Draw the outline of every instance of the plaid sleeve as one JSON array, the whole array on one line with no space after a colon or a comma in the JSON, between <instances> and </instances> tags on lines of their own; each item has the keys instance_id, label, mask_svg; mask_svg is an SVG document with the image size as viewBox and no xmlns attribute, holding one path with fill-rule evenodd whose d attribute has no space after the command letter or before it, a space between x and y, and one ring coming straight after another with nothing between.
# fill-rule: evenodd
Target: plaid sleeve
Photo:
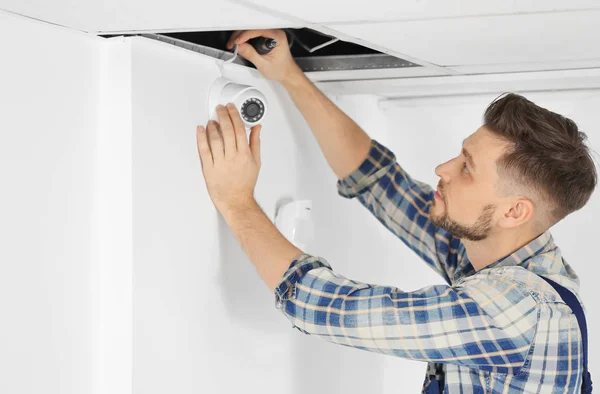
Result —
<instances>
[{"instance_id":1,"label":"plaid sleeve","mask_svg":"<svg viewBox=\"0 0 600 394\"><path fill-rule=\"evenodd\" d=\"M337 182L338 193L345 198L357 198L382 224L400 239L450 284L460 258L458 251L461 240L431 223L429 213L434 197L434 192L430 186L412 179L397 163L394 153L372 138L370 151L363 163L351 174Z\"/></svg>"},{"instance_id":2,"label":"plaid sleeve","mask_svg":"<svg viewBox=\"0 0 600 394\"><path fill-rule=\"evenodd\" d=\"M307 272L315 268L324 267L328 269L332 269L326 260L303 253L298 256L294 259L278 284L275 288L274 293L275 293L276 307L281 308L282 302L294 296L295 296L295 285L301 278L305 276Z\"/></svg>"},{"instance_id":3,"label":"plaid sleeve","mask_svg":"<svg viewBox=\"0 0 600 394\"><path fill-rule=\"evenodd\" d=\"M368 351L416 360L456 364L501 373L516 373L526 365L538 322L538 308L536 300L517 283L501 277L484 280L475 280L468 284L452 287L445 285L430 286L413 292L405 292L394 287L373 285L350 280L331 270L328 264L320 258L306 257L287 272L294 288L280 302L280 310L300 332L316 336L333 343Z\"/></svg>"}]
</instances>

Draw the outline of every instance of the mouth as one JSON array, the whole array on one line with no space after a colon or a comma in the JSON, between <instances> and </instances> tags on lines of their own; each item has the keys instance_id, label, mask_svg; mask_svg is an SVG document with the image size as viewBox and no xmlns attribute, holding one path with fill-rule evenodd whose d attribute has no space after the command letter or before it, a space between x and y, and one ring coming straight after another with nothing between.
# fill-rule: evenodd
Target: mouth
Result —
<instances>
[{"instance_id":1,"label":"mouth","mask_svg":"<svg viewBox=\"0 0 600 394\"><path fill-rule=\"evenodd\" d=\"M438 188L435 193L434 196L435 198L442 199L443 201L443 196L440 188L438 186Z\"/></svg>"}]
</instances>

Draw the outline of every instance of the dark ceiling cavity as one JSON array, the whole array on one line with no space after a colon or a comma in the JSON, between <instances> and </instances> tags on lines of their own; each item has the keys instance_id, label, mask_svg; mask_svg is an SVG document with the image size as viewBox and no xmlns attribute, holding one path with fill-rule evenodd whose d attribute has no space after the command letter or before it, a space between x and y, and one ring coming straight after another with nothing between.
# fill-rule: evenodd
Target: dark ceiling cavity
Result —
<instances>
[{"instance_id":1,"label":"dark ceiling cavity","mask_svg":"<svg viewBox=\"0 0 600 394\"><path fill-rule=\"evenodd\" d=\"M350 70L416 67L422 66L411 62L355 43L344 41L340 39L308 28L296 29L285 28L291 54L304 72L317 71ZM226 44L234 31L229 30L225 31L175 32L152 34L134 34L157 40L198 52L206 55L225 60L231 58L233 51L227 49ZM239 56L234 62L250 67L255 66ZM116 35L103 35L102 37L113 37Z\"/></svg>"}]
</instances>

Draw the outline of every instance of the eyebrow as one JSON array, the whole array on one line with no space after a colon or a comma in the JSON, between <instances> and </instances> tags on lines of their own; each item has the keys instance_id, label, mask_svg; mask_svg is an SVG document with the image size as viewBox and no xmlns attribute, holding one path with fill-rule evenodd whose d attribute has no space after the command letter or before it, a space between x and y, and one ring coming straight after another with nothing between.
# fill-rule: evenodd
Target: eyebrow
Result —
<instances>
[{"instance_id":1,"label":"eyebrow","mask_svg":"<svg viewBox=\"0 0 600 394\"><path fill-rule=\"evenodd\" d=\"M463 155L467 158L467 160L470 164L472 168L473 168L476 172L477 168L474 161L472 156L464 147L464 143L466 140L466 138L463 142L463 146L462 151Z\"/></svg>"}]
</instances>

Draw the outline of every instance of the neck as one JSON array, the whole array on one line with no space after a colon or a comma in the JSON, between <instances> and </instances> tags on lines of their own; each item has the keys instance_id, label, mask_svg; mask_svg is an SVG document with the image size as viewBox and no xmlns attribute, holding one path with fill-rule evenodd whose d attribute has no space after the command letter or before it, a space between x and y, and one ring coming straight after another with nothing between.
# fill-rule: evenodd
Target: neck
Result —
<instances>
[{"instance_id":1,"label":"neck","mask_svg":"<svg viewBox=\"0 0 600 394\"><path fill-rule=\"evenodd\" d=\"M525 233L521 232L503 230L502 234L491 234L486 239L479 241L472 241L465 239L461 240L464 245L469 259L475 271L479 271L498 260L507 256L518 250L539 236L540 234L534 235L530 232Z\"/></svg>"}]
</instances>

